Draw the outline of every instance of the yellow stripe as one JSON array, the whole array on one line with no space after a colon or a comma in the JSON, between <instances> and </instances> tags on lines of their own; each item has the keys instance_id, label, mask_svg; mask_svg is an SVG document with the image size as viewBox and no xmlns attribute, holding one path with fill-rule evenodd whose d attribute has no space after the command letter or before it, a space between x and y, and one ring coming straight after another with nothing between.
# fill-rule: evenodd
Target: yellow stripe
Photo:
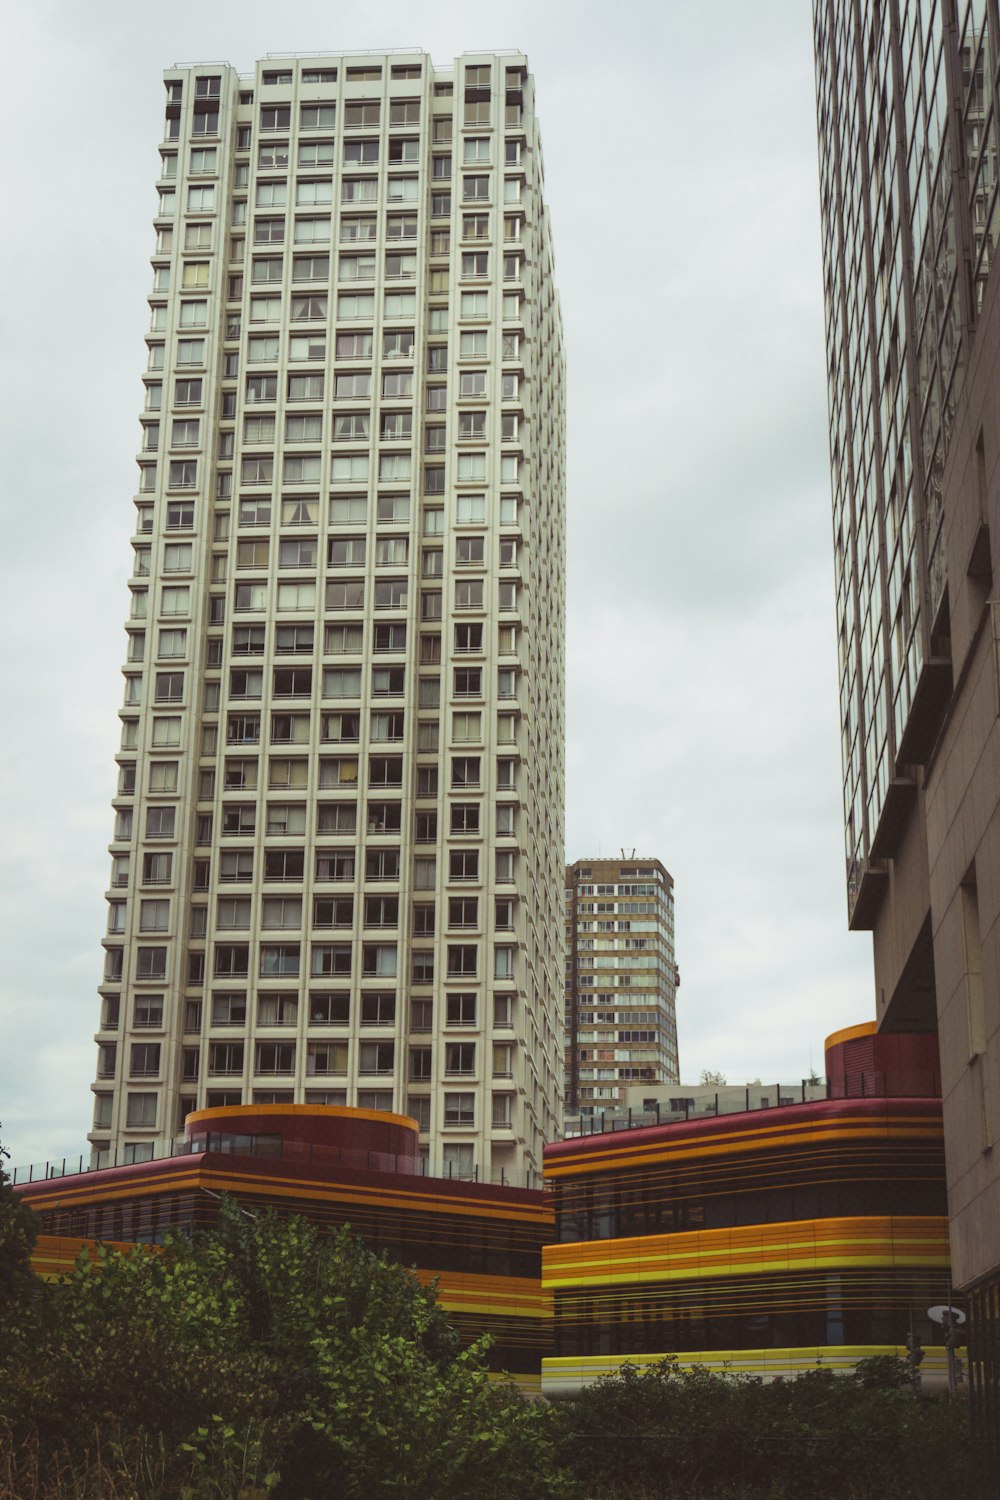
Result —
<instances>
[{"instance_id":1,"label":"yellow stripe","mask_svg":"<svg viewBox=\"0 0 1000 1500\"><path fill-rule=\"evenodd\" d=\"M739 1276L785 1269L807 1269L822 1266L947 1266L949 1261L947 1222L943 1217L884 1217L828 1219L588 1242L543 1247L543 1285L547 1288Z\"/></svg>"},{"instance_id":2,"label":"yellow stripe","mask_svg":"<svg viewBox=\"0 0 1000 1500\"><path fill-rule=\"evenodd\" d=\"M795 1375L816 1367L848 1374L861 1359L886 1355L904 1358L907 1351L903 1346L838 1346L832 1345L777 1349L684 1352L675 1356L672 1352L569 1357L545 1357L542 1362L542 1392L577 1388L604 1375L615 1374L625 1363L642 1369L666 1358L676 1359L677 1368L685 1370L698 1366L719 1373L748 1373L764 1376ZM943 1346L927 1346L920 1374L925 1386L943 1386L947 1379L947 1353ZM961 1359L966 1357L965 1348L956 1351Z\"/></svg>"}]
</instances>

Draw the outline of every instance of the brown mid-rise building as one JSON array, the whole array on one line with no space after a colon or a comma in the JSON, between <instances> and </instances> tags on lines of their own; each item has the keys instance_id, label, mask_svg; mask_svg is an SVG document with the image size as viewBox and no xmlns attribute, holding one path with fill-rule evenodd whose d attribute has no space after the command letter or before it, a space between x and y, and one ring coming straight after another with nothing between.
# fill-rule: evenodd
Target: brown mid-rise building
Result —
<instances>
[{"instance_id":1,"label":"brown mid-rise building","mask_svg":"<svg viewBox=\"0 0 1000 1500\"><path fill-rule=\"evenodd\" d=\"M580 860L566 867L566 1114L590 1116L622 1107L629 1085L667 1083L679 1079L675 1005L679 977L675 962L673 878L658 860L624 855L620 858Z\"/></svg>"},{"instance_id":2,"label":"brown mid-rise building","mask_svg":"<svg viewBox=\"0 0 1000 1500\"><path fill-rule=\"evenodd\" d=\"M984 1495L995 1495L1000 1464L1000 689L1000 603L994 581L1000 566L1000 284L992 267L1000 238L995 87L1000 61L997 0L892 0L814 0L815 39L849 920L853 929L873 932L877 1012L882 1033L925 1028L939 1031L954 1285L968 1297L971 1379Z\"/></svg>"}]
</instances>

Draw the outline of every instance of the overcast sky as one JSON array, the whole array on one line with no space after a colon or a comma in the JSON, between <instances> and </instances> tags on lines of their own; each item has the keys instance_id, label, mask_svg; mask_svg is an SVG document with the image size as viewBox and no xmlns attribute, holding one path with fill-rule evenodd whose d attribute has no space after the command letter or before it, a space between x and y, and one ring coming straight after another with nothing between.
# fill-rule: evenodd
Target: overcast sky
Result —
<instances>
[{"instance_id":1,"label":"overcast sky","mask_svg":"<svg viewBox=\"0 0 1000 1500\"><path fill-rule=\"evenodd\" d=\"M5 205L0 394L4 524L0 587L5 744L0 771L0 1116L16 1163L82 1150L89 1122L121 681L156 169L163 114L162 68L177 62L228 60L245 72L266 52L421 46L442 66L467 49L524 49L535 74L569 365L568 857L628 850L661 857L676 879L681 1074L689 1080L709 1066L730 1078L798 1079L821 1060L825 1033L874 1016L869 938L846 932L810 9L804 0L718 0L710 7L671 0L512 0L492 10L452 0L345 7L304 0L290 8L254 0L174 0L158 7L126 0L7 1L0 22L5 71L0 110Z\"/></svg>"}]
</instances>

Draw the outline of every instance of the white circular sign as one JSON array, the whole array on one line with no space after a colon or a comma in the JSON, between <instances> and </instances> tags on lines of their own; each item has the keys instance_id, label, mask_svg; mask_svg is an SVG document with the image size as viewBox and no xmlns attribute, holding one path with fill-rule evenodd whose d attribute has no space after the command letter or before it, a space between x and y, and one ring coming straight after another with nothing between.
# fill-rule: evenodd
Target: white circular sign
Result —
<instances>
[{"instance_id":1,"label":"white circular sign","mask_svg":"<svg viewBox=\"0 0 1000 1500\"><path fill-rule=\"evenodd\" d=\"M949 1315L953 1324L962 1325L966 1320L966 1315L962 1310L946 1305L935 1305L927 1310L927 1316L935 1323L943 1324Z\"/></svg>"}]
</instances>

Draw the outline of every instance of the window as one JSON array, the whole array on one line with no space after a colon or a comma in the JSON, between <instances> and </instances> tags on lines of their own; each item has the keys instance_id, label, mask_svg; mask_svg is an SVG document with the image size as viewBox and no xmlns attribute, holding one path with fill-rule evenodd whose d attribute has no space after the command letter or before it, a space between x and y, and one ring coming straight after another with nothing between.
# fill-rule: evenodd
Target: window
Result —
<instances>
[{"instance_id":1,"label":"window","mask_svg":"<svg viewBox=\"0 0 1000 1500\"><path fill-rule=\"evenodd\" d=\"M473 330L460 333L459 357L464 359L473 358L482 359L488 356L488 334L486 330ZM461 394L470 394L462 387Z\"/></svg>"},{"instance_id":2,"label":"window","mask_svg":"<svg viewBox=\"0 0 1000 1500\"><path fill-rule=\"evenodd\" d=\"M169 900L144 900L140 902L140 932L164 932L168 930L169 924L170 905ZM124 912L124 903L121 904Z\"/></svg>"},{"instance_id":3,"label":"window","mask_svg":"<svg viewBox=\"0 0 1000 1500\"><path fill-rule=\"evenodd\" d=\"M163 980L166 976L166 965L167 949L163 947L145 947L141 946L137 948L136 963L136 980Z\"/></svg>"},{"instance_id":4,"label":"window","mask_svg":"<svg viewBox=\"0 0 1000 1500\"><path fill-rule=\"evenodd\" d=\"M449 854L449 880L453 882L466 881L478 881L479 875L479 854L477 849L452 849Z\"/></svg>"},{"instance_id":5,"label":"window","mask_svg":"<svg viewBox=\"0 0 1000 1500\"><path fill-rule=\"evenodd\" d=\"M359 483L366 482L368 478L369 456L366 454L336 455L331 459L331 480L336 483L346 482Z\"/></svg>"},{"instance_id":6,"label":"window","mask_svg":"<svg viewBox=\"0 0 1000 1500\"><path fill-rule=\"evenodd\" d=\"M300 953L299 944L274 944L262 943L260 950L260 961L259 972L262 977L295 977L299 975Z\"/></svg>"},{"instance_id":7,"label":"window","mask_svg":"<svg viewBox=\"0 0 1000 1500\"><path fill-rule=\"evenodd\" d=\"M267 808L265 830L266 834L287 837L304 836L306 831L306 817L307 809L305 803L268 803Z\"/></svg>"},{"instance_id":8,"label":"window","mask_svg":"<svg viewBox=\"0 0 1000 1500\"><path fill-rule=\"evenodd\" d=\"M452 772L452 779L451 783L453 788L480 787L481 766L480 757L456 756L452 758L451 766ZM475 874L469 878L477 878Z\"/></svg>"},{"instance_id":9,"label":"window","mask_svg":"<svg viewBox=\"0 0 1000 1500\"><path fill-rule=\"evenodd\" d=\"M362 319L371 319L374 314L374 293L340 293L337 300L337 315L339 320Z\"/></svg>"},{"instance_id":10,"label":"window","mask_svg":"<svg viewBox=\"0 0 1000 1500\"><path fill-rule=\"evenodd\" d=\"M353 881L355 873L355 858L353 853L329 850L331 851L317 851L316 862L316 881L323 882Z\"/></svg>"},{"instance_id":11,"label":"window","mask_svg":"<svg viewBox=\"0 0 1000 1500\"><path fill-rule=\"evenodd\" d=\"M371 359L373 348L372 333L368 331L355 333L338 333L336 341L336 356L337 360L360 358Z\"/></svg>"},{"instance_id":12,"label":"window","mask_svg":"<svg viewBox=\"0 0 1000 1500\"><path fill-rule=\"evenodd\" d=\"M477 998L475 993L448 993L446 1000L446 1011L447 1025L451 1027L474 1028L477 1024Z\"/></svg>"},{"instance_id":13,"label":"window","mask_svg":"<svg viewBox=\"0 0 1000 1500\"><path fill-rule=\"evenodd\" d=\"M430 1128L430 1099L426 1096L410 1096L407 1100L407 1115L417 1123L420 1132L427 1132ZM411 1020L411 1031L422 1030L430 1030L430 1023L426 1026L416 1026ZM411 1057L411 1063L410 1078L414 1077ZM425 1002L419 1001L414 1003L414 1007L421 1005Z\"/></svg>"},{"instance_id":14,"label":"window","mask_svg":"<svg viewBox=\"0 0 1000 1500\"><path fill-rule=\"evenodd\" d=\"M131 1092L127 1094L126 1115L126 1128L139 1128L148 1129L155 1128L157 1121L157 1094L150 1092L139 1093Z\"/></svg>"},{"instance_id":15,"label":"window","mask_svg":"<svg viewBox=\"0 0 1000 1500\"><path fill-rule=\"evenodd\" d=\"M376 609L385 609L389 608L398 609L405 608L407 603L408 583L407 578L376 581L374 588L374 603Z\"/></svg>"},{"instance_id":16,"label":"window","mask_svg":"<svg viewBox=\"0 0 1000 1500\"><path fill-rule=\"evenodd\" d=\"M369 927L396 927L398 923L399 896L367 896L365 900L364 913L364 926Z\"/></svg>"},{"instance_id":17,"label":"window","mask_svg":"<svg viewBox=\"0 0 1000 1500\"><path fill-rule=\"evenodd\" d=\"M455 653L478 652L482 650L483 634L483 624L478 623L455 623ZM462 678L463 687L459 689L459 670L455 672L455 692L479 693L480 688L474 685L474 677L472 671ZM480 676L480 669L474 669L475 675Z\"/></svg>"},{"instance_id":18,"label":"window","mask_svg":"<svg viewBox=\"0 0 1000 1500\"><path fill-rule=\"evenodd\" d=\"M307 1076L319 1076L344 1074L347 1070L348 1047L346 1043L314 1043L307 1044L307 1061L306 1068ZM343 1024L339 1020L333 1023L329 1023L319 1020L315 1024Z\"/></svg>"},{"instance_id":19,"label":"window","mask_svg":"<svg viewBox=\"0 0 1000 1500\"><path fill-rule=\"evenodd\" d=\"M300 142L298 150L298 164L300 168L328 168L333 166L336 160L334 141L328 140L315 142Z\"/></svg>"},{"instance_id":20,"label":"window","mask_svg":"<svg viewBox=\"0 0 1000 1500\"><path fill-rule=\"evenodd\" d=\"M475 1057L476 1045L472 1042L448 1042L445 1049L445 1071L447 1075L470 1075L475 1073L476 1069Z\"/></svg>"},{"instance_id":21,"label":"window","mask_svg":"<svg viewBox=\"0 0 1000 1500\"><path fill-rule=\"evenodd\" d=\"M348 441L367 441L369 434L369 413L334 414L334 431L333 436L335 442Z\"/></svg>"},{"instance_id":22,"label":"window","mask_svg":"<svg viewBox=\"0 0 1000 1500\"><path fill-rule=\"evenodd\" d=\"M353 203L373 203L377 201L378 193L378 179L374 177L359 177L350 178L346 177L342 179L342 188L341 201L346 204Z\"/></svg>"},{"instance_id":23,"label":"window","mask_svg":"<svg viewBox=\"0 0 1000 1500\"><path fill-rule=\"evenodd\" d=\"M471 319L483 319L489 316L489 294L485 291L476 291L474 292L462 292L460 300L460 317Z\"/></svg>"},{"instance_id":24,"label":"window","mask_svg":"<svg viewBox=\"0 0 1000 1500\"><path fill-rule=\"evenodd\" d=\"M386 223L386 237L388 241L398 241L417 238L417 215L409 213L392 213L387 216Z\"/></svg>"},{"instance_id":25,"label":"window","mask_svg":"<svg viewBox=\"0 0 1000 1500\"><path fill-rule=\"evenodd\" d=\"M352 897L317 897L313 900L313 926L321 928L352 928L354 904Z\"/></svg>"},{"instance_id":26,"label":"window","mask_svg":"<svg viewBox=\"0 0 1000 1500\"><path fill-rule=\"evenodd\" d=\"M393 880L398 880L399 876L400 862L399 851L395 849L369 849L366 856L365 878L370 881Z\"/></svg>"},{"instance_id":27,"label":"window","mask_svg":"<svg viewBox=\"0 0 1000 1500\"><path fill-rule=\"evenodd\" d=\"M301 881L304 873L304 856L302 850L265 850L264 881Z\"/></svg>"},{"instance_id":28,"label":"window","mask_svg":"<svg viewBox=\"0 0 1000 1500\"><path fill-rule=\"evenodd\" d=\"M515 973L515 949L511 946L497 946L494 951L494 977L503 980L513 980Z\"/></svg>"},{"instance_id":29,"label":"window","mask_svg":"<svg viewBox=\"0 0 1000 1500\"><path fill-rule=\"evenodd\" d=\"M397 330L383 334L382 349L382 359L409 359L413 358L414 338L413 330Z\"/></svg>"},{"instance_id":30,"label":"window","mask_svg":"<svg viewBox=\"0 0 1000 1500\"><path fill-rule=\"evenodd\" d=\"M371 392L371 372L359 372L357 373L337 374L335 381L335 396L339 399L369 399Z\"/></svg>"},{"instance_id":31,"label":"window","mask_svg":"<svg viewBox=\"0 0 1000 1500\"><path fill-rule=\"evenodd\" d=\"M455 551L455 560L457 568L481 568L484 563L484 538L480 536L460 536L456 538Z\"/></svg>"},{"instance_id":32,"label":"window","mask_svg":"<svg viewBox=\"0 0 1000 1500\"><path fill-rule=\"evenodd\" d=\"M326 668L323 673L323 697L331 699L358 699L361 694L361 668Z\"/></svg>"},{"instance_id":33,"label":"window","mask_svg":"<svg viewBox=\"0 0 1000 1500\"><path fill-rule=\"evenodd\" d=\"M361 999L361 1025L379 1026L394 1025L396 1014L396 996L393 992L385 993L378 992L374 993L363 993Z\"/></svg>"},{"instance_id":34,"label":"window","mask_svg":"<svg viewBox=\"0 0 1000 1500\"><path fill-rule=\"evenodd\" d=\"M296 206L327 206L333 203L333 187L332 180L319 180L312 179L298 182L296 189Z\"/></svg>"},{"instance_id":35,"label":"window","mask_svg":"<svg viewBox=\"0 0 1000 1500\"><path fill-rule=\"evenodd\" d=\"M263 106L260 111L260 131L288 130L290 126L290 105L278 105L276 106Z\"/></svg>"},{"instance_id":36,"label":"window","mask_svg":"<svg viewBox=\"0 0 1000 1500\"><path fill-rule=\"evenodd\" d=\"M311 1025L347 1025L349 1021L349 994L345 992L322 993L311 993L309 997L309 1020ZM345 1068L346 1066L346 1047L345 1049Z\"/></svg>"},{"instance_id":37,"label":"window","mask_svg":"<svg viewBox=\"0 0 1000 1500\"><path fill-rule=\"evenodd\" d=\"M466 398L473 397L485 397L486 391L486 370L463 370L460 374L460 386L459 391L460 397Z\"/></svg>"},{"instance_id":38,"label":"window","mask_svg":"<svg viewBox=\"0 0 1000 1500\"><path fill-rule=\"evenodd\" d=\"M394 99L390 101L389 112L389 122L391 126L409 125L411 126L419 124L420 114L420 99Z\"/></svg>"},{"instance_id":39,"label":"window","mask_svg":"<svg viewBox=\"0 0 1000 1500\"><path fill-rule=\"evenodd\" d=\"M444 1124L470 1127L474 1125L475 1113L475 1095L470 1092L449 1092L444 1095Z\"/></svg>"},{"instance_id":40,"label":"window","mask_svg":"<svg viewBox=\"0 0 1000 1500\"><path fill-rule=\"evenodd\" d=\"M430 1047L411 1047L409 1057L409 1078L414 1081L430 1081L432 1074L432 1052ZM425 1101L429 1118L430 1100Z\"/></svg>"},{"instance_id":41,"label":"window","mask_svg":"<svg viewBox=\"0 0 1000 1500\"><path fill-rule=\"evenodd\" d=\"M229 1075L242 1073L244 1061L244 1042L214 1042L209 1044L209 1075Z\"/></svg>"},{"instance_id":42,"label":"window","mask_svg":"<svg viewBox=\"0 0 1000 1500\"><path fill-rule=\"evenodd\" d=\"M257 1042L255 1052L255 1072L262 1074L290 1074L294 1072L295 1062L295 1044L291 1042Z\"/></svg>"},{"instance_id":43,"label":"window","mask_svg":"<svg viewBox=\"0 0 1000 1500\"><path fill-rule=\"evenodd\" d=\"M292 653L311 654L313 649L314 635L313 625L295 624L293 625L277 625L275 646L278 654L287 654Z\"/></svg>"},{"instance_id":44,"label":"window","mask_svg":"<svg viewBox=\"0 0 1000 1500\"><path fill-rule=\"evenodd\" d=\"M224 806L221 831L225 836L249 836L255 832L256 822L256 806L250 802L241 804L229 804Z\"/></svg>"},{"instance_id":45,"label":"window","mask_svg":"<svg viewBox=\"0 0 1000 1500\"><path fill-rule=\"evenodd\" d=\"M172 864L172 853L149 853L144 855L143 866L143 884L169 884L171 880Z\"/></svg>"},{"instance_id":46,"label":"window","mask_svg":"<svg viewBox=\"0 0 1000 1500\"><path fill-rule=\"evenodd\" d=\"M402 482L410 479L412 462L410 453L382 453L379 458L379 468L378 477L380 482Z\"/></svg>"},{"instance_id":47,"label":"window","mask_svg":"<svg viewBox=\"0 0 1000 1500\"><path fill-rule=\"evenodd\" d=\"M394 1042L361 1042L359 1050L359 1071L363 1074L392 1074L394 1067Z\"/></svg>"},{"instance_id":48,"label":"window","mask_svg":"<svg viewBox=\"0 0 1000 1500\"><path fill-rule=\"evenodd\" d=\"M311 455L286 455L283 460L282 479L284 483L297 484L318 483L321 471L321 458L319 454ZM298 542L298 546L310 546L309 542Z\"/></svg>"},{"instance_id":49,"label":"window","mask_svg":"<svg viewBox=\"0 0 1000 1500\"><path fill-rule=\"evenodd\" d=\"M169 838L174 838L176 810L173 806L152 806L147 808L146 827L146 837L150 839Z\"/></svg>"},{"instance_id":50,"label":"window","mask_svg":"<svg viewBox=\"0 0 1000 1500\"><path fill-rule=\"evenodd\" d=\"M458 579L455 584L455 610L480 610L483 606L483 583L481 579Z\"/></svg>"},{"instance_id":51,"label":"window","mask_svg":"<svg viewBox=\"0 0 1000 1500\"><path fill-rule=\"evenodd\" d=\"M319 777L319 785L322 790L342 786L356 786L358 778L358 763L356 759L348 758L325 758L320 760Z\"/></svg>"},{"instance_id":52,"label":"window","mask_svg":"<svg viewBox=\"0 0 1000 1500\"><path fill-rule=\"evenodd\" d=\"M254 221L254 244L279 244L284 241L285 233L285 221L283 217L269 218L256 217Z\"/></svg>"},{"instance_id":53,"label":"window","mask_svg":"<svg viewBox=\"0 0 1000 1500\"><path fill-rule=\"evenodd\" d=\"M372 216L358 216L354 217L341 217L340 239L342 243L370 242L377 238L377 220Z\"/></svg>"},{"instance_id":54,"label":"window","mask_svg":"<svg viewBox=\"0 0 1000 1500\"><path fill-rule=\"evenodd\" d=\"M366 555L366 537L362 536L337 537L330 540L329 547L329 562L331 567L338 568L363 567Z\"/></svg>"},{"instance_id":55,"label":"window","mask_svg":"<svg viewBox=\"0 0 1000 1500\"><path fill-rule=\"evenodd\" d=\"M466 835L477 835L480 831L480 807L478 803L453 803L451 809L451 834Z\"/></svg>"},{"instance_id":56,"label":"window","mask_svg":"<svg viewBox=\"0 0 1000 1500\"><path fill-rule=\"evenodd\" d=\"M411 318L415 315L416 307L415 292L388 292L384 293L384 316L388 319Z\"/></svg>"},{"instance_id":57,"label":"window","mask_svg":"<svg viewBox=\"0 0 1000 1500\"><path fill-rule=\"evenodd\" d=\"M217 905L217 928L224 930L248 930L250 926L251 912L251 901L249 897L219 897Z\"/></svg>"},{"instance_id":58,"label":"window","mask_svg":"<svg viewBox=\"0 0 1000 1500\"><path fill-rule=\"evenodd\" d=\"M325 337L319 334L308 334L304 335L292 335L289 340L289 357L293 360L305 360L324 359L326 348Z\"/></svg>"},{"instance_id":59,"label":"window","mask_svg":"<svg viewBox=\"0 0 1000 1500\"><path fill-rule=\"evenodd\" d=\"M174 461L169 464L168 479L168 486L172 489L196 488L197 482L197 460L186 460L184 461Z\"/></svg>"}]
</instances>

